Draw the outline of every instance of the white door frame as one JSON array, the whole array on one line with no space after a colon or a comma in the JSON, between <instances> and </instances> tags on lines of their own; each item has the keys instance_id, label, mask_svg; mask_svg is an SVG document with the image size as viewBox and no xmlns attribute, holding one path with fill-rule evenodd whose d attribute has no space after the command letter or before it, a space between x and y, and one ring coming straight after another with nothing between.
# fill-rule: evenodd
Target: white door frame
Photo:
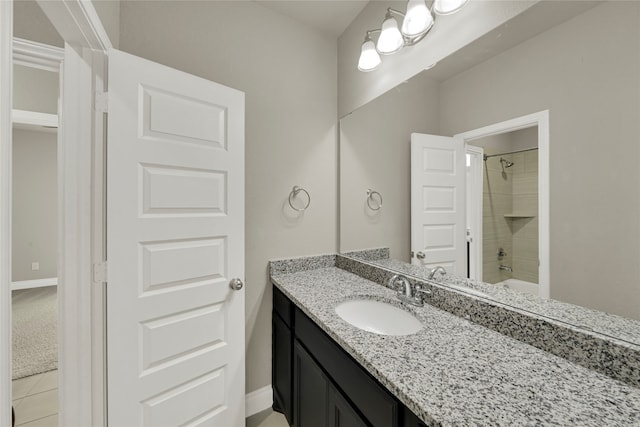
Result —
<instances>
[{"instance_id":1,"label":"white door frame","mask_svg":"<svg viewBox=\"0 0 640 427\"><path fill-rule=\"evenodd\" d=\"M0 425L11 426L12 380L11 366L12 354L11 295L11 209L12 125L11 121L12 107L12 67L13 3L6 1L0 1L0 264L0 348L4 349L0 353Z\"/></svg>"},{"instance_id":2,"label":"white door frame","mask_svg":"<svg viewBox=\"0 0 640 427\"><path fill-rule=\"evenodd\" d=\"M471 230L469 246L469 266L468 277L472 279L482 280L483 274L483 262L482 258L483 238L483 223L482 219L483 211L483 196L482 192L483 182L483 160L484 150L480 147L470 145L465 142L465 150L466 154L471 156L471 162L470 169L467 176L466 190L467 192L466 197L467 221L466 228Z\"/></svg>"},{"instance_id":3,"label":"white door frame","mask_svg":"<svg viewBox=\"0 0 640 427\"><path fill-rule=\"evenodd\" d=\"M104 52L112 46L91 2L80 0L63 0L55 1L37 0L40 6L65 41L65 77L61 89L64 99L59 140L59 201L59 221L60 243L59 276L61 285L59 289L59 425L106 425L104 369L104 287L94 282L92 266L96 259L104 260L103 213L102 192L95 192L104 185L102 173L104 124L101 112L94 113L94 87L105 89L101 75L105 64L94 52ZM11 249L11 138L13 14L12 2L0 1L0 119L0 348L8 350L0 352L0 425L11 425Z\"/></svg>"},{"instance_id":4,"label":"white door frame","mask_svg":"<svg viewBox=\"0 0 640 427\"><path fill-rule=\"evenodd\" d=\"M490 136L537 126L538 130L538 211L539 231L538 235L539 245L539 296L546 299L550 298L550 247L549 186L549 109L505 121L455 135L455 137L463 138L467 144L474 140Z\"/></svg>"}]
</instances>

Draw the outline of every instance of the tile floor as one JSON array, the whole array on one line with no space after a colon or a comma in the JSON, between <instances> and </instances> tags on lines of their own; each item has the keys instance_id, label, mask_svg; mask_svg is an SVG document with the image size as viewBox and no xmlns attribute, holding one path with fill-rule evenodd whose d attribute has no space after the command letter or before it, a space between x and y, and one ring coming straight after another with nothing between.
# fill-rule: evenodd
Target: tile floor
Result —
<instances>
[{"instance_id":1,"label":"tile floor","mask_svg":"<svg viewBox=\"0 0 640 427\"><path fill-rule=\"evenodd\" d=\"M268 409L252 416L246 419L246 427L289 427L285 417L281 414Z\"/></svg>"},{"instance_id":2,"label":"tile floor","mask_svg":"<svg viewBox=\"0 0 640 427\"><path fill-rule=\"evenodd\" d=\"M48 372L14 380L12 384L13 394L13 405L16 416L16 426L25 427L58 427L58 422L57 418L58 408L58 371L54 370Z\"/></svg>"}]
</instances>

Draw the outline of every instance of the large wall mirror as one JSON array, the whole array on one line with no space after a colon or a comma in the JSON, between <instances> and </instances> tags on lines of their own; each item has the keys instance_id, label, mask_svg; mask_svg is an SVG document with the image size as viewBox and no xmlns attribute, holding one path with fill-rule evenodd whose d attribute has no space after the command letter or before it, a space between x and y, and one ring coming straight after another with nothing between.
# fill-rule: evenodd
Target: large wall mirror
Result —
<instances>
[{"instance_id":1,"label":"large wall mirror","mask_svg":"<svg viewBox=\"0 0 640 427\"><path fill-rule=\"evenodd\" d=\"M414 133L446 136L467 135L475 131L536 114L546 114L548 128L540 129L536 122L465 141L465 227L473 229L482 244L465 257L466 265L457 271L520 295L535 294L518 300L525 304L540 295L543 266L548 295L554 300L609 313L629 319L626 330L619 333L622 338L640 344L640 146L640 4L635 2L559 2L543 2L496 30L341 119L340 124L340 249L342 253L369 248L388 247L395 265L416 263L415 250L412 256L411 138ZM560 8L566 16L549 29L544 16L551 17ZM445 209L452 199L442 192L434 204ZM384 202L379 210L376 199L369 198L372 191L378 192ZM547 138L544 149L539 145L543 132Z\"/></svg>"}]
</instances>

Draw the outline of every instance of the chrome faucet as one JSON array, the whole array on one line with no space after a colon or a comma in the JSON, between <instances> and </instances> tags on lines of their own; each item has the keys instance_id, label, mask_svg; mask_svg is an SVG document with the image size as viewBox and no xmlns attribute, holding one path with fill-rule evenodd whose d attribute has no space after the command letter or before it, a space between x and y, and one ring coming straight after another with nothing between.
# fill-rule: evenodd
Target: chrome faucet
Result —
<instances>
[{"instance_id":1,"label":"chrome faucet","mask_svg":"<svg viewBox=\"0 0 640 427\"><path fill-rule=\"evenodd\" d=\"M499 270L507 271L508 272L513 272L512 267L503 265L499 265Z\"/></svg>"},{"instance_id":2,"label":"chrome faucet","mask_svg":"<svg viewBox=\"0 0 640 427\"><path fill-rule=\"evenodd\" d=\"M429 280L433 280L433 277L434 279L436 273L440 271L441 275L446 275L446 270L444 267L440 266L436 266L436 267L432 269L429 273L428 278Z\"/></svg>"},{"instance_id":3,"label":"chrome faucet","mask_svg":"<svg viewBox=\"0 0 640 427\"><path fill-rule=\"evenodd\" d=\"M396 290L398 293L398 295L402 295L409 298L413 296L413 292L411 284L407 278L403 276L399 275L393 275L389 282L389 287Z\"/></svg>"},{"instance_id":4,"label":"chrome faucet","mask_svg":"<svg viewBox=\"0 0 640 427\"><path fill-rule=\"evenodd\" d=\"M431 294L431 290L427 288L423 288L421 284L411 285L410 281L405 277L400 275L393 275L388 283L389 287L397 291L397 297L402 301L412 305L420 307L424 305L424 297Z\"/></svg>"}]
</instances>

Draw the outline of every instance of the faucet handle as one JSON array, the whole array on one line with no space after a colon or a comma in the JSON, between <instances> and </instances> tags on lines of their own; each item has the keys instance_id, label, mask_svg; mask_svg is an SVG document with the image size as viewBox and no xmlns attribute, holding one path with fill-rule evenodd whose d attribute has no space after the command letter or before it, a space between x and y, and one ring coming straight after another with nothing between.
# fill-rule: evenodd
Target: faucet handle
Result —
<instances>
[{"instance_id":1,"label":"faucet handle","mask_svg":"<svg viewBox=\"0 0 640 427\"><path fill-rule=\"evenodd\" d=\"M430 287L423 287L423 285L419 283L418 282L415 286L415 292L423 294L423 297L428 296L432 295L432 291Z\"/></svg>"}]
</instances>

